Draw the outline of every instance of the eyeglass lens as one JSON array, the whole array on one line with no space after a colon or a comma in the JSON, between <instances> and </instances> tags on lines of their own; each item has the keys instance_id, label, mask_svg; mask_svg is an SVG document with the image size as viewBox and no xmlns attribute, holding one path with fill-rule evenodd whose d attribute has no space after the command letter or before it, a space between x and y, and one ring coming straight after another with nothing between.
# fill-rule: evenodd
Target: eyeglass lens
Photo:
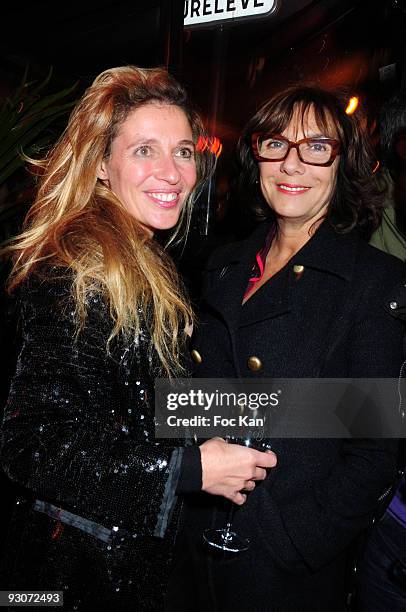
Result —
<instances>
[{"instance_id":1,"label":"eyeglass lens","mask_svg":"<svg viewBox=\"0 0 406 612\"><path fill-rule=\"evenodd\" d=\"M303 161L313 163L325 163L329 161L333 152L333 148L331 143L323 141L323 139L309 139L305 142L302 142L299 146L299 155ZM258 138L258 152L260 156L269 159L282 160L288 153L288 151L291 146L288 141L276 138L266 138L264 139Z\"/></svg>"}]
</instances>

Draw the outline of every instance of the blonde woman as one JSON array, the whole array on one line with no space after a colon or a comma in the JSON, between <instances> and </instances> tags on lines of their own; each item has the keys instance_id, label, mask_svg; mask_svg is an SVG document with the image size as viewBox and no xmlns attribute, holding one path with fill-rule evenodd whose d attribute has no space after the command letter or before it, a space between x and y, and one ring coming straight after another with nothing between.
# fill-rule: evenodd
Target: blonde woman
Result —
<instances>
[{"instance_id":1,"label":"blonde woman","mask_svg":"<svg viewBox=\"0 0 406 612\"><path fill-rule=\"evenodd\" d=\"M204 134L200 119L190 108L183 88L162 69L145 70L129 66L107 70L98 76L74 109L63 136L45 159L37 163L41 176L38 192L23 231L8 247L15 260L9 287L18 293L22 304L23 343L11 389L2 430L2 463L7 474L28 492L17 502L3 564L2 589L63 591L65 610L161 610L179 513L179 495L201 490L244 503L243 489L251 490L275 463L275 456L232 445L215 438L198 447L178 448L170 441L154 441L153 381L156 376L186 375L185 347L186 331L194 318L172 261L154 238L155 232L176 226L187 227L195 191L210 173L211 157L195 145Z\"/></svg>"}]
</instances>

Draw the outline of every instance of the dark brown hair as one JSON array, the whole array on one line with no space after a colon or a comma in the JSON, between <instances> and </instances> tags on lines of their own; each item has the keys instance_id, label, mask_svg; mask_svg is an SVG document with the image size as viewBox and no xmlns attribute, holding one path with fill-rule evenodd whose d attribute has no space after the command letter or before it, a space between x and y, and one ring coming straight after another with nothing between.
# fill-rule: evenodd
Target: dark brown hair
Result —
<instances>
[{"instance_id":1,"label":"dark brown hair","mask_svg":"<svg viewBox=\"0 0 406 612\"><path fill-rule=\"evenodd\" d=\"M309 111L313 110L317 124L324 134L332 138L338 138L341 144L341 149L335 189L328 208L327 219L337 232L345 232L357 227L363 236L368 238L380 223L382 207L382 195L373 172L376 165L376 159L372 144L359 111L352 115L345 114L346 102L342 95L311 86L296 86L280 92L267 101L248 122L238 143L237 152L239 168L238 191L246 203L251 202L255 214L259 219L269 218L273 213L263 197L258 186L259 168L252 151L251 137L254 132L265 132L280 134L286 129L294 114L298 112L304 126Z\"/></svg>"}]
</instances>

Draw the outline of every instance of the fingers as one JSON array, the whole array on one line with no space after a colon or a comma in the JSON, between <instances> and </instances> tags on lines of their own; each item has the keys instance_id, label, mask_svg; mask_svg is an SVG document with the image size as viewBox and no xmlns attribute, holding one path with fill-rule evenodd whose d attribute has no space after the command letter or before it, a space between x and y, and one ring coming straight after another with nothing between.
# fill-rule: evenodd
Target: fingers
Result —
<instances>
[{"instance_id":1,"label":"fingers","mask_svg":"<svg viewBox=\"0 0 406 612\"><path fill-rule=\"evenodd\" d=\"M220 438L214 438L203 443L200 447L202 470L202 490L213 495L220 495L232 500L235 504L242 505L246 500L246 495L240 491L252 491L255 487L255 481L265 480L268 470L276 465L276 455L272 452L263 452L237 445L230 445Z\"/></svg>"},{"instance_id":2,"label":"fingers","mask_svg":"<svg viewBox=\"0 0 406 612\"><path fill-rule=\"evenodd\" d=\"M247 498L247 495L239 491L238 491L231 497L231 501L238 505L242 505L246 502Z\"/></svg>"},{"instance_id":3,"label":"fingers","mask_svg":"<svg viewBox=\"0 0 406 612\"><path fill-rule=\"evenodd\" d=\"M261 480L265 480L267 473L265 469L264 468L256 467L253 474L252 478L249 480L255 480L259 481Z\"/></svg>"},{"instance_id":4,"label":"fingers","mask_svg":"<svg viewBox=\"0 0 406 612\"><path fill-rule=\"evenodd\" d=\"M245 492L250 492L254 490L256 485L256 483L252 480L248 480L245 484L243 490Z\"/></svg>"},{"instance_id":5,"label":"fingers","mask_svg":"<svg viewBox=\"0 0 406 612\"><path fill-rule=\"evenodd\" d=\"M252 450L252 452L256 453L255 460L257 466L261 466L263 468L274 468L277 462L277 458L274 452L270 451L263 452L261 451Z\"/></svg>"},{"instance_id":6,"label":"fingers","mask_svg":"<svg viewBox=\"0 0 406 612\"><path fill-rule=\"evenodd\" d=\"M240 491L234 491L231 495L227 497L234 503L238 505L242 505L246 502L247 498L247 493L252 492L255 488L256 484L252 480L248 480L245 484L243 489Z\"/></svg>"}]
</instances>

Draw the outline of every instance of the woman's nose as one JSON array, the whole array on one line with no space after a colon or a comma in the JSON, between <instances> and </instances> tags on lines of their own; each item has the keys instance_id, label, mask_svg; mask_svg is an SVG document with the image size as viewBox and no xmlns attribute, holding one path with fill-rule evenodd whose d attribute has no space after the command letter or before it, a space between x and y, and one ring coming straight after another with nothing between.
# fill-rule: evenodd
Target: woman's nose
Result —
<instances>
[{"instance_id":1,"label":"woman's nose","mask_svg":"<svg viewBox=\"0 0 406 612\"><path fill-rule=\"evenodd\" d=\"M295 147L291 147L286 158L281 162L281 171L285 172L289 174L302 174L305 170L305 164L300 160L297 149Z\"/></svg>"},{"instance_id":2,"label":"woman's nose","mask_svg":"<svg viewBox=\"0 0 406 612\"><path fill-rule=\"evenodd\" d=\"M155 173L158 178L167 182L171 184L175 184L179 182L181 175L178 167L175 160L172 155L164 155L160 157Z\"/></svg>"}]
</instances>

